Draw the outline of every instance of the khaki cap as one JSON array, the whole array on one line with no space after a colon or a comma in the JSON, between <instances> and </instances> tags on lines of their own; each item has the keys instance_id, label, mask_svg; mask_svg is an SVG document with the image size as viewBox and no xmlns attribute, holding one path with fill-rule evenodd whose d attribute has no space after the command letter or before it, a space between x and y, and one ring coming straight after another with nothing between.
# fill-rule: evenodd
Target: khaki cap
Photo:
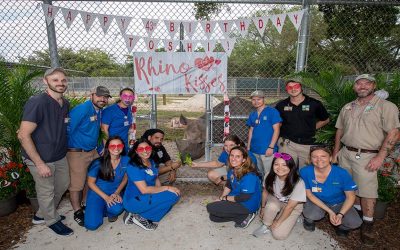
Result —
<instances>
[{"instance_id":1,"label":"khaki cap","mask_svg":"<svg viewBox=\"0 0 400 250\"><path fill-rule=\"evenodd\" d=\"M353 81L356 82L361 79L365 79L371 82L376 82L375 76L374 78L371 74L362 74L358 76L357 76L355 80Z\"/></svg>"},{"instance_id":2,"label":"khaki cap","mask_svg":"<svg viewBox=\"0 0 400 250\"><path fill-rule=\"evenodd\" d=\"M66 74L66 73L64 69L60 67L53 67L55 68L50 68L46 70L44 74L44 78L52 74L57 71L60 72L62 72L65 76Z\"/></svg>"},{"instance_id":3,"label":"khaki cap","mask_svg":"<svg viewBox=\"0 0 400 250\"><path fill-rule=\"evenodd\" d=\"M260 90L255 90L257 91L252 92L250 96L251 97L259 97L263 98L265 97L265 93L264 92Z\"/></svg>"}]
</instances>

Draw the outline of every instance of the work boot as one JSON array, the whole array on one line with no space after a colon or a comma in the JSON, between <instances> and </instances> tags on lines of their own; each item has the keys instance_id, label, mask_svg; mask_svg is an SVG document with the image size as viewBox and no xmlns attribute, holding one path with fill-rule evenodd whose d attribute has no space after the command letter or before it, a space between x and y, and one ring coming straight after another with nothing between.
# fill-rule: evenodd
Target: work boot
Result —
<instances>
[{"instance_id":1,"label":"work boot","mask_svg":"<svg viewBox=\"0 0 400 250\"><path fill-rule=\"evenodd\" d=\"M362 243L366 246L373 246L375 242L374 232L373 231L373 221L367 221L363 220L360 231L360 236Z\"/></svg>"}]
</instances>

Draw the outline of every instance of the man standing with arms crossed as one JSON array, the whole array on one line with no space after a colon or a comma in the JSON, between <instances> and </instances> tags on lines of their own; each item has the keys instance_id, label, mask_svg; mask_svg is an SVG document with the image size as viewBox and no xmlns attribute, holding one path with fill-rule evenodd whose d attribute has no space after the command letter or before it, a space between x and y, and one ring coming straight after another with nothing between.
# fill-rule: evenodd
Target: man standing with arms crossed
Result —
<instances>
[{"instance_id":1,"label":"man standing with arms crossed","mask_svg":"<svg viewBox=\"0 0 400 250\"><path fill-rule=\"evenodd\" d=\"M22 153L24 162L28 166L35 181L35 187L39 205L39 209L34 216L32 221L35 225L44 223L57 234L65 236L73 235L73 231L60 221L66 217L58 215L56 209L64 193L67 189L70 183L68 163L66 158L67 148L67 129L69 104L63 95L67 88L67 80L65 75L65 71L61 68L51 68L45 72L43 81L47 88L44 93L31 97L24 106L24 110L18 136L22 146Z\"/></svg>"},{"instance_id":2,"label":"man standing with arms crossed","mask_svg":"<svg viewBox=\"0 0 400 250\"><path fill-rule=\"evenodd\" d=\"M361 240L366 245L373 245L375 240L372 230L375 205L378 194L377 170L381 167L385 158L397 141L400 126L399 119L399 111L395 104L380 98L374 94L376 86L376 81L374 77L368 74L364 74L357 77L354 82L353 89L358 97L356 100L345 105L340 112L336 125L337 130L335 140L335 146L333 156L333 161L338 160L341 167L347 169L352 176L358 187L357 198L354 207L359 210L362 209L363 218L363 223L361 227Z\"/></svg>"},{"instance_id":3,"label":"man standing with arms crossed","mask_svg":"<svg viewBox=\"0 0 400 250\"><path fill-rule=\"evenodd\" d=\"M70 184L69 188L70 196L70 201L74 211L74 219L80 226L84 226L84 213L81 207L81 195L85 185L87 172L88 167L93 160L99 156L96 149L98 144L101 120L101 115L102 109L106 106L111 95L109 90L103 86L98 86L91 95L91 99L73 108L70 113L70 121L68 127L68 151L67 155L70 171Z\"/></svg>"},{"instance_id":4,"label":"man standing with arms crossed","mask_svg":"<svg viewBox=\"0 0 400 250\"><path fill-rule=\"evenodd\" d=\"M278 110L283 121L280 130L280 138L278 142L280 152L286 153L292 156L299 168L304 167L309 157L310 147L315 144L315 137L316 130L324 126L329 123L329 115L325 108L320 101L317 100L304 94L300 78L293 78L286 81L285 88L289 96L289 97L279 102L275 108Z\"/></svg>"}]
</instances>

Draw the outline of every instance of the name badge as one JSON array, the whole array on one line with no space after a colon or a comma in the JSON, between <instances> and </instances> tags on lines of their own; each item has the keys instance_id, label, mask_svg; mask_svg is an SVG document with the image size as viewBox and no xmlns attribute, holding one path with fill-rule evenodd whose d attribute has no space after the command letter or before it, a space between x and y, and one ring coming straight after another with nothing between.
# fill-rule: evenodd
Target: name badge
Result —
<instances>
[{"instance_id":1,"label":"name badge","mask_svg":"<svg viewBox=\"0 0 400 250\"><path fill-rule=\"evenodd\" d=\"M260 123L259 119L256 119L255 122L255 124L259 124Z\"/></svg>"},{"instance_id":2,"label":"name badge","mask_svg":"<svg viewBox=\"0 0 400 250\"><path fill-rule=\"evenodd\" d=\"M292 111L292 107L290 106L285 106L284 109L284 111Z\"/></svg>"},{"instance_id":3,"label":"name badge","mask_svg":"<svg viewBox=\"0 0 400 250\"><path fill-rule=\"evenodd\" d=\"M309 111L310 109L310 105L302 105L302 111Z\"/></svg>"},{"instance_id":4,"label":"name badge","mask_svg":"<svg viewBox=\"0 0 400 250\"><path fill-rule=\"evenodd\" d=\"M125 121L124 124L124 126L129 126L129 122L127 121Z\"/></svg>"},{"instance_id":5,"label":"name badge","mask_svg":"<svg viewBox=\"0 0 400 250\"><path fill-rule=\"evenodd\" d=\"M91 116L90 119L91 122L97 121L97 115L93 115L95 116Z\"/></svg>"},{"instance_id":6,"label":"name badge","mask_svg":"<svg viewBox=\"0 0 400 250\"><path fill-rule=\"evenodd\" d=\"M322 189L319 187L312 187L312 192L322 192Z\"/></svg>"},{"instance_id":7,"label":"name badge","mask_svg":"<svg viewBox=\"0 0 400 250\"><path fill-rule=\"evenodd\" d=\"M69 123L70 119L71 118L68 117L64 118L64 123Z\"/></svg>"}]
</instances>

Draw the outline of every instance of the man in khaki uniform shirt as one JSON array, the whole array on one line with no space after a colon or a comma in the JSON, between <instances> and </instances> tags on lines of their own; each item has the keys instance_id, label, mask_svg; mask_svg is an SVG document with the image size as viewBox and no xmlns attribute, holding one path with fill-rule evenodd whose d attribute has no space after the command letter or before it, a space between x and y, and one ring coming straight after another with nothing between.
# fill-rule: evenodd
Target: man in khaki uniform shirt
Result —
<instances>
[{"instance_id":1,"label":"man in khaki uniform shirt","mask_svg":"<svg viewBox=\"0 0 400 250\"><path fill-rule=\"evenodd\" d=\"M373 219L375 204L378 197L377 188L378 190L377 171L382 165L385 158L396 142L400 127L399 118L399 111L395 104L380 98L374 94L376 86L376 81L374 77L368 74L364 74L356 77L353 88L359 98L354 101L345 105L340 112L336 125L337 130L335 140L335 146L333 154L333 161L338 160L341 167L347 169L352 176L359 188L355 205L356 209L362 209L363 219L363 224L361 230L361 239L364 244L371 245L374 243L372 231Z\"/></svg>"}]
</instances>

